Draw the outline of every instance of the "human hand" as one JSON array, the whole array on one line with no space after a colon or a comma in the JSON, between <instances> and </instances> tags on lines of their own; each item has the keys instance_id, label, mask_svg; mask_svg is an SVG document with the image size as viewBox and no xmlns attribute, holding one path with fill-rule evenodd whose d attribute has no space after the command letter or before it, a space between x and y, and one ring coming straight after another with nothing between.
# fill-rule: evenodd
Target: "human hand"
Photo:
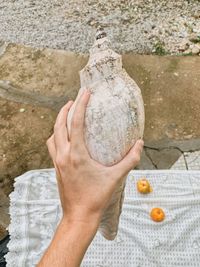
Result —
<instances>
[{"instance_id":1,"label":"human hand","mask_svg":"<svg viewBox=\"0 0 200 267\"><path fill-rule=\"evenodd\" d=\"M70 138L66 125L68 113L74 101L70 101L59 111L54 128L54 133L47 141L47 146L55 167L59 192L63 211L63 217L73 222L89 222L93 217L99 223L102 213L108 204L114 191L119 183L121 183L124 176L139 163L141 154L143 147L143 140L138 140L125 157L118 163L112 166L105 166L94 160L90 156L84 141L84 122L86 107L89 100L90 94L87 89L80 98L76 106L71 125L71 131Z\"/></svg>"}]
</instances>

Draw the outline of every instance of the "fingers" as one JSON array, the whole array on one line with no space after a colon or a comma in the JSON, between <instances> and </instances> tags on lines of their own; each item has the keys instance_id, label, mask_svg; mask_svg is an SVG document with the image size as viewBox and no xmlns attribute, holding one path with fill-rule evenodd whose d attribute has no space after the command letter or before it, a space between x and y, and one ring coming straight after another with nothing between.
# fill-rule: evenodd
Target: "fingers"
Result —
<instances>
[{"instance_id":1,"label":"fingers","mask_svg":"<svg viewBox=\"0 0 200 267\"><path fill-rule=\"evenodd\" d=\"M52 135L47 141L46 143L50 156L51 157L54 164L55 169L57 170L56 163L56 149L54 139L54 135Z\"/></svg>"},{"instance_id":2,"label":"fingers","mask_svg":"<svg viewBox=\"0 0 200 267\"><path fill-rule=\"evenodd\" d=\"M84 139L84 125L86 108L90 97L90 93L89 90L85 90L79 99L75 108L71 124L71 145L81 145L81 141L83 145Z\"/></svg>"},{"instance_id":3,"label":"fingers","mask_svg":"<svg viewBox=\"0 0 200 267\"><path fill-rule=\"evenodd\" d=\"M137 166L140 160L141 155L143 148L144 142L140 138L130 150L126 156L118 163L110 167L110 169L113 175L120 178L121 177L125 176L130 170Z\"/></svg>"},{"instance_id":4,"label":"fingers","mask_svg":"<svg viewBox=\"0 0 200 267\"><path fill-rule=\"evenodd\" d=\"M54 139L57 151L61 152L66 149L66 147L69 142L69 138L67 129L66 125L67 123L67 119L68 113L73 103L73 101L69 101L65 106L63 106L58 115L54 126Z\"/></svg>"}]
</instances>

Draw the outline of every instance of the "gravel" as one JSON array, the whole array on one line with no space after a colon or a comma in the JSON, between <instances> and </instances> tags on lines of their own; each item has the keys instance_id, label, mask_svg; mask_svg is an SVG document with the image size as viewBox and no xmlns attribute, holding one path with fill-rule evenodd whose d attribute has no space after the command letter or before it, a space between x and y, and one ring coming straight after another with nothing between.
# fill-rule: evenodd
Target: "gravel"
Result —
<instances>
[{"instance_id":1,"label":"gravel","mask_svg":"<svg viewBox=\"0 0 200 267\"><path fill-rule=\"evenodd\" d=\"M119 1L115 0L84 0L0 0L0 40L15 43L21 43L35 47L49 47L59 49L63 49L78 52L86 53L93 43L96 29L99 24L103 25L112 43L113 48L119 52L125 52L167 54L165 53L175 54L180 53L189 54L191 53L200 54L200 0L187 0L175 1L153 0L123 0Z\"/></svg>"}]
</instances>

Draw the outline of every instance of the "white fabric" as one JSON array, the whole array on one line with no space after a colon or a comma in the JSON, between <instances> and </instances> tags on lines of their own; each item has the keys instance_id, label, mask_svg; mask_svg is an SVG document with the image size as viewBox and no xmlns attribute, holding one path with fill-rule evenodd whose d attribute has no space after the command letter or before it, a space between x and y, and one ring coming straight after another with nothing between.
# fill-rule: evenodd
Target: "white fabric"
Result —
<instances>
[{"instance_id":1,"label":"white fabric","mask_svg":"<svg viewBox=\"0 0 200 267\"><path fill-rule=\"evenodd\" d=\"M200 171L187 171L167 170L161 171L157 170L155 171L131 171L128 176L125 194L125 199L119 227L119 232L115 241L106 241L98 232L86 254L81 267L167 267L200 267ZM11 222L9 229L11 235L11 239L8 245L10 251L6 257L8 267L30 267L35 266L49 244L61 216L61 211L54 169L38 170L30 171L16 178L15 189L11 194L11 204L10 208ZM136 182L141 176L146 176L152 185L153 189L153 193L146 195L142 195L136 191ZM153 207L161 207L165 212L166 218L163 222L157 223L152 221L148 215Z\"/></svg>"}]
</instances>

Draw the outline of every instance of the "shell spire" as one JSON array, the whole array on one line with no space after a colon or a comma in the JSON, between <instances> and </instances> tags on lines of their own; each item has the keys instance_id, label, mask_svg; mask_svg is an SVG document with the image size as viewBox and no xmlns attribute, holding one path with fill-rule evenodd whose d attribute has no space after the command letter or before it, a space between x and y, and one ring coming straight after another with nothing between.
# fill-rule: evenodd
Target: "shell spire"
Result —
<instances>
[{"instance_id":1,"label":"shell spire","mask_svg":"<svg viewBox=\"0 0 200 267\"><path fill-rule=\"evenodd\" d=\"M93 46L89 49L90 54L88 62L84 68L79 72L80 74L81 87L90 87L90 88L94 87L93 90L96 90L94 85L97 81L100 82L100 80L104 80L108 78L108 77L112 77L121 70L122 66L122 62L121 55L117 54L112 48L110 40L107 37L107 35L102 26L98 26Z\"/></svg>"},{"instance_id":2,"label":"shell spire","mask_svg":"<svg viewBox=\"0 0 200 267\"><path fill-rule=\"evenodd\" d=\"M98 26L97 28L96 37L95 35L96 40L103 38L107 36L106 32L105 32L103 27L102 26Z\"/></svg>"},{"instance_id":3,"label":"shell spire","mask_svg":"<svg viewBox=\"0 0 200 267\"><path fill-rule=\"evenodd\" d=\"M90 55L91 56L97 53L104 51L108 49L111 49L111 43L109 39L108 40L107 35L103 27L102 26L98 26L97 29L95 37L93 46L89 49Z\"/></svg>"}]
</instances>

